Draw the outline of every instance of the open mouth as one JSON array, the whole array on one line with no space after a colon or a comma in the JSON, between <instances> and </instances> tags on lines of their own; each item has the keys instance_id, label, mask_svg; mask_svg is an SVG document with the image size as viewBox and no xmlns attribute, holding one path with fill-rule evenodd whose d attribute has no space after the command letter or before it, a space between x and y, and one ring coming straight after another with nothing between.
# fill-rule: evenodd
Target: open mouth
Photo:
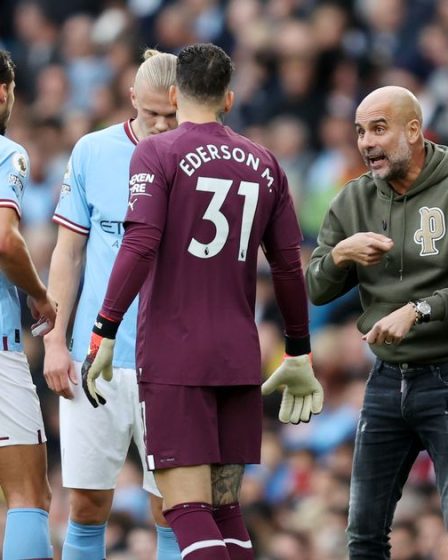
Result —
<instances>
[{"instance_id":1,"label":"open mouth","mask_svg":"<svg viewBox=\"0 0 448 560\"><path fill-rule=\"evenodd\" d=\"M383 166L383 165L386 161L386 159L384 155L379 155L381 156L377 156L373 157L369 156L368 155L367 160L371 169L377 169Z\"/></svg>"}]
</instances>

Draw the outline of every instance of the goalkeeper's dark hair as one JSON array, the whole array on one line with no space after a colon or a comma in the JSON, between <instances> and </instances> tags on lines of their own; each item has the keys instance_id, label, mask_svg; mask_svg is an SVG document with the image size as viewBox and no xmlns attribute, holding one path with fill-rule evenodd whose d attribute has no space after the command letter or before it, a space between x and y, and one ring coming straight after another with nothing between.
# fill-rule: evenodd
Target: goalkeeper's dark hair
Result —
<instances>
[{"instance_id":1,"label":"goalkeeper's dark hair","mask_svg":"<svg viewBox=\"0 0 448 560\"><path fill-rule=\"evenodd\" d=\"M10 83L14 81L15 77L15 66L8 51L0 49L0 83L9 85Z\"/></svg>"},{"instance_id":2,"label":"goalkeeper's dark hair","mask_svg":"<svg viewBox=\"0 0 448 560\"><path fill-rule=\"evenodd\" d=\"M234 66L229 56L219 47L210 43L205 44L195 44L184 48L179 52L177 60L176 77L176 83L180 91L187 97L193 98L203 102L215 103L220 101L223 97L228 89L234 68Z\"/></svg>"}]
</instances>

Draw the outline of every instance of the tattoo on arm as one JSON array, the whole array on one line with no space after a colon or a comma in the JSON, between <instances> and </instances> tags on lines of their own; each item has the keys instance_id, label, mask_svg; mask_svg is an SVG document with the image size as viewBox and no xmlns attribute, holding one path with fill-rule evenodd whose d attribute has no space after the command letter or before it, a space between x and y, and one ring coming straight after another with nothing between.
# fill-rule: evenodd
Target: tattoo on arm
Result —
<instances>
[{"instance_id":1,"label":"tattoo on arm","mask_svg":"<svg viewBox=\"0 0 448 560\"><path fill-rule=\"evenodd\" d=\"M212 479L212 493L213 505L216 506L225 505L237 502L239 499L240 490L244 471L244 465L233 464L231 465L212 465L211 473Z\"/></svg>"}]
</instances>

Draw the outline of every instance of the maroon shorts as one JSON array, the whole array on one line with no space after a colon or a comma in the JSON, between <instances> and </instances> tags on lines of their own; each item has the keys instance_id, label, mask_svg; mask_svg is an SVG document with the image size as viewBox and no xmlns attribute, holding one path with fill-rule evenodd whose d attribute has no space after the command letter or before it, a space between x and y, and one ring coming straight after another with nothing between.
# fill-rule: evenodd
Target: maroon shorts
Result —
<instances>
[{"instance_id":1,"label":"maroon shorts","mask_svg":"<svg viewBox=\"0 0 448 560\"><path fill-rule=\"evenodd\" d=\"M260 386L199 387L142 383L139 386L140 401L144 411L145 433L148 465L151 470L184 466L207 464L236 464L259 463L260 457L262 422L262 401Z\"/></svg>"}]
</instances>

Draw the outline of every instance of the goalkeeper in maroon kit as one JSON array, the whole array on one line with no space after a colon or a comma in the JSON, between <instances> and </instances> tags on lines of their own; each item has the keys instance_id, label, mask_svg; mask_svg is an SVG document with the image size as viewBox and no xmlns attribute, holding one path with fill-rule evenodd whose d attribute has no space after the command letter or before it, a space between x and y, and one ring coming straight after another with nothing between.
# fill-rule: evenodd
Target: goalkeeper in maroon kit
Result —
<instances>
[{"instance_id":1,"label":"goalkeeper in maroon kit","mask_svg":"<svg viewBox=\"0 0 448 560\"><path fill-rule=\"evenodd\" d=\"M146 425L148 466L154 473L164 500L166 518L176 534L184 559L247 560L254 558L251 542L241 516L238 499L245 464L260 462L262 407L260 352L254 316L258 248L261 244L271 267L277 300L285 322L285 361L263 386L264 394L285 385L279 418L284 422L308 421L312 413L320 413L324 393L311 368L307 305L299 248L301 236L284 173L271 152L221 125L222 115L231 109L234 94L228 89L234 65L221 49L208 43L186 47L178 55L176 85L170 89L170 101L177 107L178 129L140 142L133 155L130 170L130 195L123 242L113 269L104 303L93 330L89 352L83 367L83 389L98 403L107 405L94 384L99 374L110 380L114 341L121 319L136 295L140 293L136 356L141 406Z\"/></svg>"}]
</instances>

